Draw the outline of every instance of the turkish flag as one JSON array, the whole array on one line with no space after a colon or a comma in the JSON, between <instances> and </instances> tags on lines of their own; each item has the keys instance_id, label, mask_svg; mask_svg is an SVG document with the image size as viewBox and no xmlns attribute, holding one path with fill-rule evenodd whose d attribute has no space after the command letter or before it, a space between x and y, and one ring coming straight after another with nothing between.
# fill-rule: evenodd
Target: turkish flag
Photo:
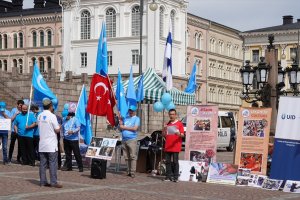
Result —
<instances>
[{"instance_id":1,"label":"turkish flag","mask_svg":"<svg viewBox=\"0 0 300 200\"><path fill-rule=\"evenodd\" d=\"M107 118L110 123L110 124L114 126L114 119L113 108L115 105L115 100L113 95L113 91L111 87L110 81L107 76L103 76L98 74L94 74L91 82L89 98L87 106L87 112L94 115L101 116L107 116Z\"/></svg>"}]
</instances>

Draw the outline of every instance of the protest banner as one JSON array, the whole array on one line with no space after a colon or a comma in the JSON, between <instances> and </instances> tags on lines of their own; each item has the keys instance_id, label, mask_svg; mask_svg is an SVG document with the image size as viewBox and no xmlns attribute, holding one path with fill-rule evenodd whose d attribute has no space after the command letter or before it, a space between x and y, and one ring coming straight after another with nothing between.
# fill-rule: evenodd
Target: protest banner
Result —
<instances>
[{"instance_id":1,"label":"protest banner","mask_svg":"<svg viewBox=\"0 0 300 200\"><path fill-rule=\"evenodd\" d=\"M238 172L238 166L233 164L223 163L210 163L207 180L208 183L213 183L222 184L235 185Z\"/></svg>"},{"instance_id":2,"label":"protest banner","mask_svg":"<svg viewBox=\"0 0 300 200\"><path fill-rule=\"evenodd\" d=\"M0 130L6 130L10 131L11 129L11 119L0 119Z\"/></svg>"},{"instance_id":3,"label":"protest banner","mask_svg":"<svg viewBox=\"0 0 300 200\"><path fill-rule=\"evenodd\" d=\"M106 160L111 160L114 152L117 141L117 139L93 137L91 143L88 147L85 157L89 157L94 158Z\"/></svg>"},{"instance_id":4,"label":"protest banner","mask_svg":"<svg viewBox=\"0 0 300 200\"><path fill-rule=\"evenodd\" d=\"M196 162L206 162L208 163L216 160L216 148L218 129L218 106L188 106L187 111L187 125L186 132L185 155L185 160Z\"/></svg>"},{"instance_id":5,"label":"protest banner","mask_svg":"<svg viewBox=\"0 0 300 200\"><path fill-rule=\"evenodd\" d=\"M257 174L266 175L267 166L268 150L269 137L271 116L271 108L240 108L239 117L238 131L237 138L235 160L235 164L239 165L240 168L250 169L252 174Z\"/></svg>"},{"instance_id":6,"label":"protest banner","mask_svg":"<svg viewBox=\"0 0 300 200\"><path fill-rule=\"evenodd\" d=\"M280 97L279 108L277 117L277 121L275 137L274 149L272 159L271 172L270 177L273 179L287 180L291 180L300 181L300 162L299 158L300 146L300 105L300 97Z\"/></svg>"}]
</instances>

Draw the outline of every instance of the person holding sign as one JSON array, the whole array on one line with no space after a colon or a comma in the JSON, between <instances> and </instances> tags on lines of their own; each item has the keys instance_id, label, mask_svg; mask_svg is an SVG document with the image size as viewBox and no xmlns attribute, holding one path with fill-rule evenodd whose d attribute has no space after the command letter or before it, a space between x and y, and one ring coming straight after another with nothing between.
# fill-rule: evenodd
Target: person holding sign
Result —
<instances>
[{"instance_id":1,"label":"person holding sign","mask_svg":"<svg viewBox=\"0 0 300 200\"><path fill-rule=\"evenodd\" d=\"M64 139L63 140L66 159L64 166L60 169L63 171L72 171L72 151L73 151L79 170L79 172L83 172L83 165L79 147L79 133L81 124L77 118L75 117L75 113L71 112L69 112L64 122L63 123L63 135Z\"/></svg>"},{"instance_id":2,"label":"person holding sign","mask_svg":"<svg viewBox=\"0 0 300 200\"><path fill-rule=\"evenodd\" d=\"M7 155L7 148L8 134L8 130L0 130L0 136L2 139L2 147L3 159L3 163L4 165L9 163L9 161ZM1 120L6 119L10 119L10 113L7 109L6 111L6 103L4 102L0 102L0 118Z\"/></svg>"},{"instance_id":3,"label":"person holding sign","mask_svg":"<svg viewBox=\"0 0 300 200\"><path fill-rule=\"evenodd\" d=\"M119 126L122 131L122 147L126 154L127 168L127 175L133 178L135 177L137 154L136 156L137 150L137 139L138 133L137 131L140 124L140 118L136 116L136 106L132 105L131 105L128 112L129 114L124 120L120 120L119 122Z\"/></svg>"},{"instance_id":4,"label":"person holding sign","mask_svg":"<svg viewBox=\"0 0 300 200\"><path fill-rule=\"evenodd\" d=\"M178 163L179 155L180 150L181 152L182 139L184 136L184 128L182 123L178 120L177 119L177 114L175 109L170 109L169 112L169 117L170 119L168 123L164 126L163 133L164 136L166 141L164 151L165 151L166 169L166 176L164 180L165 181L171 181L178 182L179 170L179 161ZM171 162L171 159L173 159L173 162Z\"/></svg>"}]
</instances>

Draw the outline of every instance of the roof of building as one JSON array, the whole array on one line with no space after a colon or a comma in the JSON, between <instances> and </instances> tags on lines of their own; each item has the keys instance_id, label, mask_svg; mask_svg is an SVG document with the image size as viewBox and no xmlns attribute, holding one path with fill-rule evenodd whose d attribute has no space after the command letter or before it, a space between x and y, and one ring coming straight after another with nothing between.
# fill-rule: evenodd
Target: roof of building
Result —
<instances>
[{"instance_id":1,"label":"roof of building","mask_svg":"<svg viewBox=\"0 0 300 200\"><path fill-rule=\"evenodd\" d=\"M34 15L45 14L49 13L62 12L62 8L60 7L48 7L50 8L44 7L46 8L32 8L20 10L7 12L1 13L0 11L0 18L9 17L23 16Z\"/></svg>"},{"instance_id":2,"label":"roof of building","mask_svg":"<svg viewBox=\"0 0 300 200\"><path fill-rule=\"evenodd\" d=\"M276 31L291 30L300 29L300 23L298 20L297 22L288 24L275 26L263 28L251 30L243 32L243 33L260 32L269 32Z\"/></svg>"}]
</instances>

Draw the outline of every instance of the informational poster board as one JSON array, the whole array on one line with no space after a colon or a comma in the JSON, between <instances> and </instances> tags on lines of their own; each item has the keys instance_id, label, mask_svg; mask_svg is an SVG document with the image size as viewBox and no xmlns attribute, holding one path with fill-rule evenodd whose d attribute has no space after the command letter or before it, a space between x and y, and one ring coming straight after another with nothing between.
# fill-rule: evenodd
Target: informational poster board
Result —
<instances>
[{"instance_id":1,"label":"informational poster board","mask_svg":"<svg viewBox=\"0 0 300 200\"><path fill-rule=\"evenodd\" d=\"M117 141L117 139L105 138L93 137L91 143L88 148L86 153L86 157L88 157L106 160L111 160L114 152Z\"/></svg>"},{"instance_id":2,"label":"informational poster board","mask_svg":"<svg viewBox=\"0 0 300 200\"><path fill-rule=\"evenodd\" d=\"M283 190L283 192L298 193L300 193L300 181L287 180Z\"/></svg>"},{"instance_id":3,"label":"informational poster board","mask_svg":"<svg viewBox=\"0 0 300 200\"><path fill-rule=\"evenodd\" d=\"M285 180L291 180L300 181L300 125L300 97L280 97L279 108L277 117L277 121L275 137L274 149L272 157L271 173L270 177L274 179Z\"/></svg>"},{"instance_id":4,"label":"informational poster board","mask_svg":"<svg viewBox=\"0 0 300 200\"><path fill-rule=\"evenodd\" d=\"M208 183L214 183L221 184L234 185L236 184L236 180L238 172L238 166L233 164L223 163L210 163L207 180Z\"/></svg>"},{"instance_id":5,"label":"informational poster board","mask_svg":"<svg viewBox=\"0 0 300 200\"><path fill-rule=\"evenodd\" d=\"M271 108L240 108L239 117L238 131L237 138L235 160L235 164L239 165L239 168L243 168L250 169L252 174L257 174L266 175L267 166L268 150L269 137L271 117Z\"/></svg>"},{"instance_id":6,"label":"informational poster board","mask_svg":"<svg viewBox=\"0 0 300 200\"><path fill-rule=\"evenodd\" d=\"M201 182L203 182L205 181L208 174L209 165L205 162L195 162L183 160L179 160L179 181Z\"/></svg>"},{"instance_id":7,"label":"informational poster board","mask_svg":"<svg viewBox=\"0 0 300 200\"><path fill-rule=\"evenodd\" d=\"M11 129L11 119L0 119L0 130L6 130L10 131Z\"/></svg>"},{"instance_id":8,"label":"informational poster board","mask_svg":"<svg viewBox=\"0 0 300 200\"><path fill-rule=\"evenodd\" d=\"M212 161L216 161L216 155L218 127L218 106L188 106L187 111L187 121L186 132L185 155L185 160L196 162L205 162L209 163Z\"/></svg>"}]
</instances>

